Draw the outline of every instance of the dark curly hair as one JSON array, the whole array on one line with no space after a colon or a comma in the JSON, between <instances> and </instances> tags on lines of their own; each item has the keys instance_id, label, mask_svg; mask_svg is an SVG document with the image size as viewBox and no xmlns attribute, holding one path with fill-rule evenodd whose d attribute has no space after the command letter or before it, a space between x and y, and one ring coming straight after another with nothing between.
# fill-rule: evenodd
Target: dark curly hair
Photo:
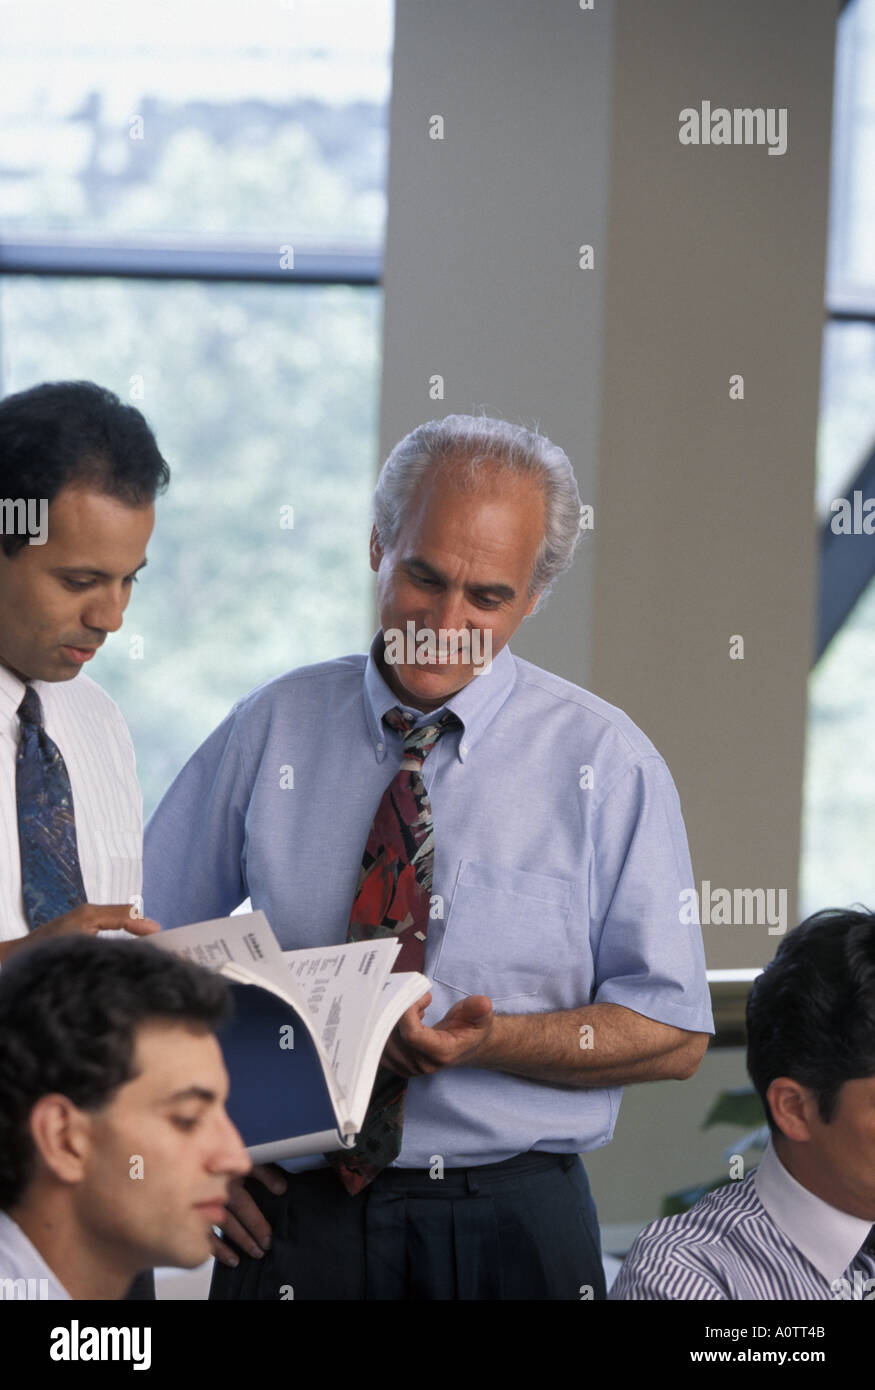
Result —
<instances>
[{"instance_id":1,"label":"dark curly hair","mask_svg":"<svg viewBox=\"0 0 875 1390\"><path fill-rule=\"evenodd\" d=\"M135 407L123 404L113 392L87 380L43 383L0 400L0 498L51 501L64 486L76 483L108 495L133 507L146 506L169 485L170 472L144 416ZM6 556L12 556L27 543L27 535L18 532L0 537Z\"/></svg>"},{"instance_id":2,"label":"dark curly hair","mask_svg":"<svg viewBox=\"0 0 875 1390\"><path fill-rule=\"evenodd\" d=\"M834 1114L843 1082L875 1075L875 914L865 910L826 909L808 918L785 937L774 958L754 982L747 1004L747 1069L761 1099L772 1131L777 1129L765 1096L772 1080L785 1075L812 1090L821 1119L827 1124Z\"/></svg>"},{"instance_id":3,"label":"dark curly hair","mask_svg":"<svg viewBox=\"0 0 875 1390\"><path fill-rule=\"evenodd\" d=\"M97 1110L109 1101L117 1090L135 1076L134 1061L137 1028L146 1021L162 1019L198 1030L217 1030L229 1015L230 993L224 978L147 943L78 936L57 939L16 952L0 971L0 1211L15 1207L30 1181L35 1157L28 1121L34 1104L44 1095L60 1092L83 1110Z\"/></svg>"}]
</instances>

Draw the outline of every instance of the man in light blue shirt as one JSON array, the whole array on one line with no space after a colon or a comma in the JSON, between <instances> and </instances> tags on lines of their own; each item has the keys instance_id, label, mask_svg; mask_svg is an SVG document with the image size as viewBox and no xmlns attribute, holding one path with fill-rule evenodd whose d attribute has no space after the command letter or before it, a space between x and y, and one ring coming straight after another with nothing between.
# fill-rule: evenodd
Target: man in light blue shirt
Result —
<instances>
[{"instance_id":1,"label":"man in light blue shirt","mask_svg":"<svg viewBox=\"0 0 875 1390\"><path fill-rule=\"evenodd\" d=\"M497 421L454 416L415 429L391 452L378 481L371 548L381 627L368 653L293 671L243 699L183 769L146 828L145 910L167 927L226 914L247 897L267 915L283 949L344 940L373 815L401 762L402 739L382 718L399 707L423 726L451 710L457 721L428 752L421 773L433 814L435 860L424 958L432 993L402 1019L383 1060L408 1081L400 1155L365 1192L350 1198L328 1168L303 1176L256 1169L272 1199L250 1182L224 1230L245 1256L232 1285L218 1265L214 1297L277 1297L285 1280L299 1297L581 1297L602 1287L595 1216L578 1153L610 1142L624 1083L692 1075L712 1029L700 929L680 922L680 894L694 883L677 795L663 759L627 716L582 689L512 656L506 642L570 562L579 533L580 499L566 454L542 437ZM485 1286L470 1288L457 1268L386 1283L376 1268L411 1268L423 1243L436 1250L453 1243L487 1271ZM385 1194L417 1208L399 1245L386 1247ZM348 1254L352 1226L364 1222L363 1245L342 1277L335 1258L313 1276L319 1243ZM316 1201L320 1215L309 1246L292 1249L284 1235ZM460 1196L487 1198L493 1214L466 1247L472 1208ZM439 1194L457 1230L452 1240L431 1227ZM501 1207L500 1198L521 1193L520 1210ZM237 1258L226 1243L216 1253L229 1267ZM272 1238L271 1260L257 1265Z\"/></svg>"}]
</instances>

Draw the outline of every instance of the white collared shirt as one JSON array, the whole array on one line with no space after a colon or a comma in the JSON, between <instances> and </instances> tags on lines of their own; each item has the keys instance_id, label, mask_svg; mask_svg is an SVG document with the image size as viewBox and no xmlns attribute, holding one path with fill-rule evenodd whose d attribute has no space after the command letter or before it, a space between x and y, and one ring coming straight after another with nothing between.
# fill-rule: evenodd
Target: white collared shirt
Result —
<instances>
[{"instance_id":1,"label":"white collared shirt","mask_svg":"<svg viewBox=\"0 0 875 1390\"><path fill-rule=\"evenodd\" d=\"M754 1184L757 1196L773 1221L830 1284L841 1276L854 1259L869 1235L871 1223L835 1208L801 1185L790 1173L779 1158L770 1138L754 1176Z\"/></svg>"},{"instance_id":2,"label":"white collared shirt","mask_svg":"<svg viewBox=\"0 0 875 1390\"><path fill-rule=\"evenodd\" d=\"M19 1299L36 1300L70 1300L71 1296L62 1285L25 1233L6 1212L0 1211L0 1301Z\"/></svg>"},{"instance_id":3,"label":"white collared shirt","mask_svg":"<svg viewBox=\"0 0 875 1390\"><path fill-rule=\"evenodd\" d=\"M45 730L62 752L72 788L79 859L88 902L99 904L124 904L141 894L142 856L142 797L137 780L133 746L122 715L110 697L82 671L71 680L60 682L33 681L43 709ZM16 758L20 735L18 709L25 692L24 682L0 664L0 912L0 942L20 938L29 931L23 904L16 796Z\"/></svg>"}]
</instances>

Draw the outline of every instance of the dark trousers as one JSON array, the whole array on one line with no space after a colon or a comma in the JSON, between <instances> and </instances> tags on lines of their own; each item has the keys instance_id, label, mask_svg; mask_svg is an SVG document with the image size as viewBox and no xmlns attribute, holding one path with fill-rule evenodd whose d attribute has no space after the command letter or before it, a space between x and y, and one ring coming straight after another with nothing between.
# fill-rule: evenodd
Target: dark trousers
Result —
<instances>
[{"instance_id":1,"label":"dark trousers","mask_svg":"<svg viewBox=\"0 0 875 1390\"><path fill-rule=\"evenodd\" d=\"M245 1184L272 1228L272 1247L261 1260L240 1253L240 1265L233 1270L215 1262L210 1299L281 1300L573 1300L606 1298L597 1219L585 1171L578 1156L530 1152L496 1164L445 1171L443 1178L432 1178L428 1170L386 1168L360 1195L350 1197L331 1168L288 1176L288 1190L282 1198L271 1195L258 1181Z\"/></svg>"}]
</instances>

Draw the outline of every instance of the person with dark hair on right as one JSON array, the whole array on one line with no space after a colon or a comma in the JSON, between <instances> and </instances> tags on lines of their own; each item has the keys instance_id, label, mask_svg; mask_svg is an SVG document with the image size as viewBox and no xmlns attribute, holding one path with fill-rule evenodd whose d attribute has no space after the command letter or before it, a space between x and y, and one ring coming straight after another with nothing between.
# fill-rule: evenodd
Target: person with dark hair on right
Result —
<instances>
[{"instance_id":1,"label":"person with dark hair on right","mask_svg":"<svg viewBox=\"0 0 875 1390\"><path fill-rule=\"evenodd\" d=\"M875 914L865 911L829 909L811 916L785 938L772 961L754 982L747 1005L747 1068L766 1111L771 1136L760 1164L750 1175L707 1194L690 1211L651 1223L637 1238L608 1296L612 1300L875 1299Z\"/></svg>"},{"instance_id":2,"label":"person with dark hair on right","mask_svg":"<svg viewBox=\"0 0 875 1390\"><path fill-rule=\"evenodd\" d=\"M137 1275L155 1265L195 1267L210 1256L212 1227L224 1219L229 1182L250 1172L251 1162L225 1109L229 1083L215 1032L229 1011L229 990L220 976L148 945L74 935L20 951L0 973L0 1298L121 1299Z\"/></svg>"}]
</instances>

